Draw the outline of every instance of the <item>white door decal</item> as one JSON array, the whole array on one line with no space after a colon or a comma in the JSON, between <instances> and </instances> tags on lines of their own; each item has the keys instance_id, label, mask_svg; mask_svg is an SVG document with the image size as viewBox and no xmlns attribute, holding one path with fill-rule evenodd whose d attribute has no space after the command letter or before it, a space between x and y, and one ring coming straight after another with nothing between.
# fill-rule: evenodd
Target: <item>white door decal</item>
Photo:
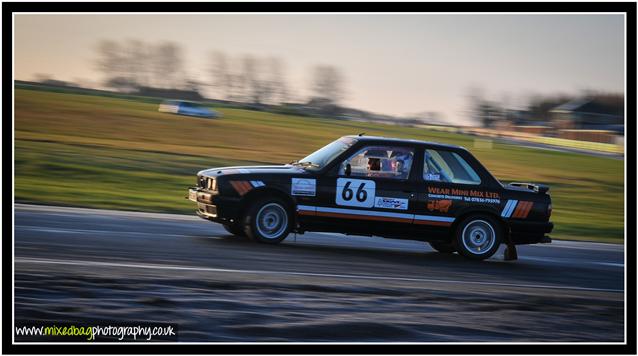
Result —
<instances>
[{"instance_id":1,"label":"white door decal","mask_svg":"<svg viewBox=\"0 0 638 356\"><path fill-rule=\"evenodd\" d=\"M374 181L370 180L365 180L345 178L337 178L336 197L336 204L338 205L362 207L367 207L369 208L374 206L375 199L376 185Z\"/></svg>"}]
</instances>

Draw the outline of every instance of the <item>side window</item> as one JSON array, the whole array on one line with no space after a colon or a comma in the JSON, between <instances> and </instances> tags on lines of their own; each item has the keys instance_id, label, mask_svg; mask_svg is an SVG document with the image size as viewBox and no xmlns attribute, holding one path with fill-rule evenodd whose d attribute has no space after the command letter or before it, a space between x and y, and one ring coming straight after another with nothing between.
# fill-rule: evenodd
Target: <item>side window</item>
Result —
<instances>
[{"instance_id":1,"label":"side window","mask_svg":"<svg viewBox=\"0 0 638 356\"><path fill-rule=\"evenodd\" d=\"M412 148L406 147L378 146L368 146L363 148L341 163L339 170L339 175L343 176L360 177L379 177L397 179L408 179L414 156L414 152Z\"/></svg>"},{"instance_id":2,"label":"side window","mask_svg":"<svg viewBox=\"0 0 638 356\"><path fill-rule=\"evenodd\" d=\"M454 152L442 150L425 149L423 178L428 181L436 181L463 184L480 184L480 178L474 170L461 156Z\"/></svg>"}]
</instances>

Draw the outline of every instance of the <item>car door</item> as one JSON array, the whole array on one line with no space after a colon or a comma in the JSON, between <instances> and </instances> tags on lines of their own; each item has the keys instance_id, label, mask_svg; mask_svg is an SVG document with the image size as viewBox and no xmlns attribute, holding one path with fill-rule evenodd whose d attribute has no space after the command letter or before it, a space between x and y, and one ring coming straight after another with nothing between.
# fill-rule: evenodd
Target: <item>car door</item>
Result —
<instances>
[{"instance_id":1,"label":"car door","mask_svg":"<svg viewBox=\"0 0 638 356\"><path fill-rule=\"evenodd\" d=\"M423 154L423 166L419 191L419 208L415 213L414 225L420 225L424 228L449 228L455 220L455 217L477 202L485 202L491 199L488 192L481 188L481 179L479 175L463 157L453 150L438 148L425 148Z\"/></svg>"},{"instance_id":2,"label":"car door","mask_svg":"<svg viewBox=\"0 0 638 356\"><path fill-rule=\"evenodd\" d=\"M417 203L417 184L415 180L414 167L415 148L407 145L366 144L337 164L332 171L325 175L318 183L322 198L322 206L317 208L316 215L338 226L343 230L348 232L375 235L391 235L412 227L413 210Z\"/></svg>"}]
</instances>

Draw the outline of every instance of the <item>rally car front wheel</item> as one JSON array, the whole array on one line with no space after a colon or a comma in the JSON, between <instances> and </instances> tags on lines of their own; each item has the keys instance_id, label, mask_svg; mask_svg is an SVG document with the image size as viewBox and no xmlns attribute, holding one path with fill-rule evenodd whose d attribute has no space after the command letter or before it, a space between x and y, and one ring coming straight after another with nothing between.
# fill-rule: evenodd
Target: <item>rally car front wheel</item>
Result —
<instances>
[{"instance_id":1,"label":"rally car front wheel","mask_svg":"<svg viewBox=\"0 0 638 356\"><path fill-rule=\"evenodd\" d=\"M260 242L274 244L278 243L285 239L291 230L292 218L287 205L281 199L275 198L263 198L254 202L249 208L244 218L244 231L248 237L255 241Z\"/></svg>"},{"instance_id":2,"label":"rally car front wheel","mask_svg":"<svg viewBox=\"0 0 638 356\"><path fill-rule=\"evenodd\" d=\"M476 260L483 260L492 256L498 249L502 240L503 232L499 223L492 217L485 215L473 215L464 219L457 227L455 233L455 247L458 252L465 257Z\"/></svg>"}]
</instances>

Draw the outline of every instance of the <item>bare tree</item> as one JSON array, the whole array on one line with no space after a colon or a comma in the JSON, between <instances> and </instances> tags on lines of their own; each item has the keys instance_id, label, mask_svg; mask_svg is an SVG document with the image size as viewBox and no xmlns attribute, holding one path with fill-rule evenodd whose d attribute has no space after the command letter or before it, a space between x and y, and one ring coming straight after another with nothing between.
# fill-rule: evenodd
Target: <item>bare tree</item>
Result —
<instances>
[{"instance_id":1,"label":"bare tree","mask_svg":"<svg viewBox=\"0 0 638 356\"><path fill-rule=\"evenodd\" d=\"M182 65L181 50L179 46L172 42L164 42L155 48L153 59L154 65L154 74L157 86L164 88L175 88L183 84L179 77L179 75L183 74Z\"/></svg>"},{"instance_id":2,"label":"bare tree","mask_svg":"<svg viewBox=\"0 0 638 356\"><path fill-rule=\"evenodd\" d=\"M485 98L485 92L483 88L477 85L472 85L466 89L465 95L467 102L467 115L473 119L476 122L484 126L490 125L489 119L484 116L490 112L486 110L486 105L487 101Z\"/></svg>"},{"instance_id":3,"label":"bare tree","mask_svg":"<svg viewBox=\"0 0 638 356\"><path fill-rule=\"evenodd\" d=\"M327 101L335 106L342 98L344 93L343 86L344 81L342 75L338 69L332 66L322 65L314 68L313 86L312 87L315 96Z\"/></svg>"},{"instance_id":4,"label":"bare tree","mask_svg":"<svg viewBox=\"0 0 638 356\"><path fill-rule=\"evenodd\" d=\"M243 72L246 85L246 96L250 102L257 105L265 103L269 101L272 92L271 90L269 81L264 78L264 68L263 61L250 55L245 55L243 58Z\"/></svg>"},{"instance_id":5,"label":"bare tree","mask_svg":"<svg viewBox=\"0 0 638 356\"><path fill-rule=\"evenodd\" d=\"M149 54L144 43L139 40L129 40L123 43L107 40L103 40L98 45L98 57L97 64L100 71L104 73L105 79L105 84L109 87L119 90L128 90L136 88L142 85L148 85L149 63Z\"/></svg>"},{"instance_id":6,"label":"bare tree","mask_svg":"<svg viewBox=\"0 0 638 356\"><path fill-rule=\"evenodd\" d=\"M183 62L181 48L173 42L164 42L157 45L148 44L138 40L132 39L120 43L109 40L99 41L97 48L98 57L97 62L98 69L104 73L106 85L119 90L140 89L140 87L155 87L177 89L181 89L191 86L186 81L186 74L183 68Z\"/></svg>"},{"instance_id":7,"label":"bare tree","mask_svg":"<svg viewBox=\"0 0 638 356\"><path fill-rule=\"evenodd\" d=\"M108 82L115 78L120 78L124 77L124 72L123 67L124 59L121 53L121 49L120 45L113 41L107 40L103 40L98 43L97 50L98 54L97 67L105 76L105 81L108 87Z\"/></svg>"},{"instance_id":8,"label":"bare tree","mask_svg":"<svg viewBox=\"0 0 638 356\"><path fill-rule=\"evenodd\" d=\"M232 61L225 53L218 51L211 52L210 71L212 85L220 96L230 100L246 101L256 104L272 104L285 101L288 95L284 75L284 66L281 60L273 57L265 59L249 55L242 56L239 61Z\"/></svg>"},{"instance_id":9,"label":"bare tree","mask_svg":"<svg viewBox=\"0 0 638 356\"><path fill-rule=\"evenodd\" d=\"M284 64L282 60L274 57L269 59L270 75L270 83L271 96L274 102L279 103L285 103L288 99L288 90L285 78L284 71Z\"/></svg>"},{"instance_id":10,"label":"bare tree","mask_svg":"<svg viewBox=\"0 0 638 356\"><path fill-rule=\"evenodd\" d=\"M247 87L248 99L255 104L273 104L280 103L286 100L288 95L283 70L284 65L280 59L272 57L266 59L258 58L251 56L245 56L243 61L244 67L244 77Z\"/></svg>"},{"instance_id":11,"label":"bare tree","mask_svg":"<svg viewBox=\"0 0 638 356\"><path fill-rule=\"evenodd\" d=\"M229 69L229 91L231 100L241 101L245 100L246 90L247 85L245 75L241 67L242 63L238 61L232 62L235 65L231 65Z\"/></svg>"},{"instance_id":12,"label":"bare tree","mask_svg":"<svg viewBox=\"0 0 638 356\"><path fill-rule=\"evenodd\" d=\"M132 39L127 41L125 45L123 58L126 71L126 77L130 78L131 82L136 83L137 86L150 86L149 82L151 73L150 70L150 55L148 47L144 42L136 39Z\"/></svg>"},{"instance_id":13,"label":"bare tree","mask_svg":"<svg viewBox=\"0 0 638 356\"><path fill-rule=\"evenodd\" d=\"M227 99L232 95L232 74L228 65L228 60L226 55L220 51L214 51L211 55L211 66L210 71L212 78L212 85L217 91L220 96Z\"/></svg>"}]
</instances>

